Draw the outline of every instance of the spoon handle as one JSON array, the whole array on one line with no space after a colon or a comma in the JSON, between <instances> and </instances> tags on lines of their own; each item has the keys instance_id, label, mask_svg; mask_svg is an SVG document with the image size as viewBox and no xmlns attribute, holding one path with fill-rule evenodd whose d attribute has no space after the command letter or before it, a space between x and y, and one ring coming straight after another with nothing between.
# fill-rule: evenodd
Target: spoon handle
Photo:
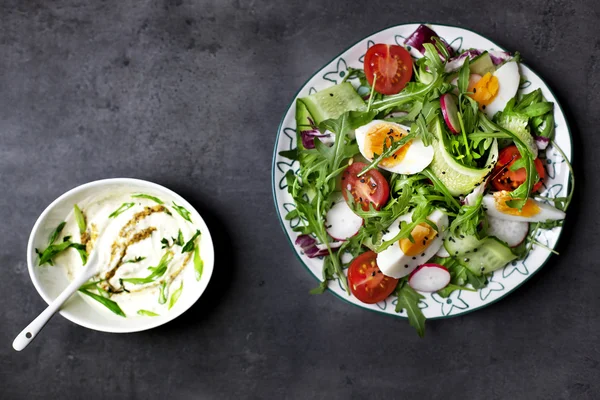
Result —
<instances>
[{"instance_id":1,"label":"spoon handle","mask_svg":"<svg viewBox=\"0 0 600 400\"><path fill-rule=\"evenodd\" d=\"M89 279L89 273L82 273L74 279L53 302L49 304L47 308L22 331L16 337L13 342L13 348L17 351L21 351L32 341L51 318L60 308L66 300L72 296L77 291L79 287Z\"/></svg>"}]
</instances>

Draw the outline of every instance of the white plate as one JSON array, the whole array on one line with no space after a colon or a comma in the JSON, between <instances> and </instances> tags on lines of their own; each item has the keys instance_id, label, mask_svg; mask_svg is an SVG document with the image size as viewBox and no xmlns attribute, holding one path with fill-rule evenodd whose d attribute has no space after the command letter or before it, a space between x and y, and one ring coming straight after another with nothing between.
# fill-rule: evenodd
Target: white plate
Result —
<instances>
[{"instance_id":1,"label":"white plate","mask_svg":"<svg viewBox=\"0 0 600 400\"><path fill-rule=\"evenodd\" d=\"M302 97L339 82L345 76L348 67L362 68L364 55L368 48L375 43L382 43L403 45L404 39L412 33L420 24L414 23L395 26L383 30L361 40L346 50L313 75L298 92L286 112L279 127L276 141L272 167L272 177L273 193L278 215L284 231L302 264L320 281L322 274L322 259L309 259L294 242L298 234L291 229L301 222L297 220L288 221L284 219L285 215L296 206L286 189L285 173L291 169L295 171L299 168L298 164L278 155L280 151L294 149L296 145L295 102L298 97ZM436 294L425 294L425 298L420 304L423 313L429 319L449 317L467 313L488 305L504 297L522 284L543 266L551 254L548 250L535 246L525 260L517 261L494 273L487 287L475 292L463 291L454 291L447 300ZM521 73L525 80L520 86L520 93L527 93L540 87L547 100L555 103L555 120L556 124L555 141L570 160L571 154L571 135L563 112L551 90L540 77L525 65L521 63ZM550 147L540 155L548 157L545 162L547 178L543 195L551 197L565 196L568 190L569 172L564 160L557 151ZM459 27L429 24L435 32L448 41L455 50L472 48L492 50L505 50L493 42L474 32ZM352 296L347 295L338 282L331 282L328 289L345 301L370 310L401 317L407 317L394 311L396 299L391 297L379 303L371 305L362 303ZM543 231L536 239L551 248L555 246L562 229L556 228L550 231Z\"/></svg>"},{"instance_id":2,"label":"white plate","mask_svg":"<svg viewBox=\"0 0 600 400\"><path fill-rule=\"evenodd\" d=\"M157 317L142 317L137 315L125 318L118 316L96 304L91 305L92 300L84 301L83 294L76 293L63 305L60 314L74 323L94 330L117 333L135 332L153 328L173 320L192 306L200 297L206 288L213 272L214 260L214 251L212 239L208 228L199 214L187 201L173 191L154 183L136 179L121 178L96 181L79 186L62 195L46 208L36 222L29 238L27 259L29 272L33 283L38 292L47 303L52 302L69 284L64 268L57 266L38 266L35 248L45 248L50 234L56 227L72 211L73 205L88 197L95 192L110 190L119 191L125 189L145 193L159 197L169 197L191 212L191 218L201 231L200 250L204 264L203 272L199 281L195 280L193 269L188 267L182 272L185 286L180 298L170 311Z\"/></svg>"}]
</instances>

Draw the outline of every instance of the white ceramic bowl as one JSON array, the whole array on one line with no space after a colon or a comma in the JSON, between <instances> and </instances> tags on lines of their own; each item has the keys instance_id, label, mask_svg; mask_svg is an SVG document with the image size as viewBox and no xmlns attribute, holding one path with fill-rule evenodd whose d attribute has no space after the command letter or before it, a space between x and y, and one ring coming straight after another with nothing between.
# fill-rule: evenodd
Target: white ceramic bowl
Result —
<instances>
[{"instance_id":1,"label":"white ceramic bowl","mask_svg":"<svg viewBox=\"0 0 600 400\"><path fill-rule=\"evenodd\" d=\"M174 192L160 185L143 180L123 178L96 181L79 186L65 193L48 206L37 220L29 238L27 253L28 269L33 283L38 292L47 303L51 302L65 289L69 282L64 269L58 266L37 266L35 248L45 248L50 234L61 221L71 212L73 205L98 191L126 189L141 192L159 197L168 195L191 212L193 219L202 232L200 246L204 267L201 279L197 282L192 273L184 275L186 289L191 288L193 290L184 290L178 301L168 313L157 317L142 317L134 316L126 318L115 315L108 311L93 306L82 298L80 293L74 294L62 307L60 314L74 323L94 330L117 333L135 332L153 328L173 320L192 306L200 297L207 287L213 271L214 263L214 249L210 233L204 221L191 204Z\"/></svg>"}]
</instances>

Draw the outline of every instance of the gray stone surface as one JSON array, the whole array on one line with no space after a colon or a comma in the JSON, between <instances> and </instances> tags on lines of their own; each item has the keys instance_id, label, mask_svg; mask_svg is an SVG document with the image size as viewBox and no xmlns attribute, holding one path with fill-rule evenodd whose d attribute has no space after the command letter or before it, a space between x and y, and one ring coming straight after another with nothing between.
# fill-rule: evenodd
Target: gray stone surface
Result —
<instances>
[{"instance_id":1,"label":"gray stone surface","mask_svg":"<svg viewBox=\"0 0 600 400\"><path fill-rule=\"evenodd\" d=\"M597 1L558 1L365 2L167 1L2 1L0 5L0 278L0 395L1 399L154 399L307 398L540 399L591 399L600 397L598 220L600 182L598 178L600 63L600 10ZM277 222L270 187L271 158L277 124L299 86L317 69L348 45L383 27L409 21L434 21L472 28L509 49L520 50L526 62L552 84L573 128L579 187L559 249L562 253L512 295L487 309L462 317L429 322L425 339L419 339L406 322L353 308L328 294L314 297L306 293L316 284L295 258ZM25 259L27 237L37 217L48 204L65 191L93 179L124 176L153 180L182 194L205 215L217 245L216 273L206 295L178 320L157 329L137 334L107 334L81 328L57 315L33 344L20 354L11 349L12 338L46 306L29 280Z\"/></svg>"}]
</instances>

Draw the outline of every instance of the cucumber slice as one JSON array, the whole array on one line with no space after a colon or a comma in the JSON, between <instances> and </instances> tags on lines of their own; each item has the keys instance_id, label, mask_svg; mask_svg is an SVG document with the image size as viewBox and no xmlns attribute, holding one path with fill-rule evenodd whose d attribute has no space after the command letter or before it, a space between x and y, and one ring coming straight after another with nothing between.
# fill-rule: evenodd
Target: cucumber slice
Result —
<instances>
[{"instance_id":1,"label":"cucumber slice","mask_svg":"<svg viewBox=\"0 0 600 400\"><path fill-rule=\"evenodd\" d=\"M459 256L458 260L473 272L474 274L479 276L487 274L504 267L508 263L517 258L505 244L493 237L487 237L480 242L482 243L468 253Z\"/></svg>"},{"instance_id":2,"label":"cucumber slice","mask_svg":"<svg viewBox=\"0 0 600 400\"><path fill-rule=\"evenodd\" d=\"M456 257L470 252L479 246L481 241L474 236L469 236L455 237L451 235L447 235L444 241L444 247L452 257Z\"/></svg>"},{"instance_id":3,"label":"cucumber slice","mask_svg":"<svg viewBox=\"0 0 600 400\"><path fill-rule=\"evenodd\" d=\"M517 258L508 246L494 237L488 237L480 240L473 236L455 237L448 235L445 240L444 245L450 254L454 258L471 270L475 275L479 276L487 274L503 267L509 262Z\"/></svg>"},{"instance_id":4,"label":"cucumber slice","mask_svg":"<svg viewBox=\"0 0 600 400\"><path fill-rule=\"evenodd\" d=\"M493 141L487 161L484 168L480 169L467 167L459 163L446 149L444 132L443 131L439 117L434 130L438 139L433 144L435 147L434 157L430 167L432 171L444 184L452 195L456 196L468 194L478 185L482 183L497 161L498 153L497 140Z\"/></svg>"},{"instance_id":5,"label":"cucumber slice","mask_svg":"<svg viewBox=\"0 0 600 400\"><path fill-rule=\"evenodd\" d=\"M489 72L493 74L496 69L493 63L489 53L486 51L471 60L469 65L471 73L480 75L482 76Z\"/></svg>"},{"instance_id":6,"label":"cucumber slice","mask_svg":"<svg viewBox=\"0 0 600 400\"><path fill-rule=\"evenodd\" d=\"M341 84L329 87L311 95L298 99L298 101L304 104L317 126L324 120L335 118L348 111L362 111L366 110L366 104L350 83L345 82Z\"/></svg>"}]
</instances>

